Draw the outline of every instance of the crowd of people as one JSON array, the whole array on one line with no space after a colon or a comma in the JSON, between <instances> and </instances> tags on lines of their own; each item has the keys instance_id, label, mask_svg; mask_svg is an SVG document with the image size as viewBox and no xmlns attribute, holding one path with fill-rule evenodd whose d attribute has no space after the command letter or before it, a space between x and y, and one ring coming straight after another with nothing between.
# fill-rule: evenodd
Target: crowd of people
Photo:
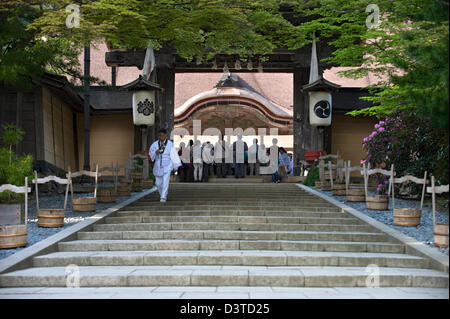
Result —
<instances>
[{"instance_id":1,"label":"crowd of people","mask_svg":"<svg viewBox=\"0 0 450 319\"><path fill-rule=\"evenodd\" d=\"M270 171L272 176L272 183L280 183L281 177L286 176L293 175L293 157L292 153L288 153L285 148L277 146L277 139L273 139L273 145L267 148L255 138L250 148L242 139L242 134L238 134L238 139L232 144L225 142L222 136L214 145L210 141L202 143L198 140L190 140L187 146L184 142L180 143L178 154L181 159L181 165L178 169L179 182L208 182L210 175L213 174L218 178L225 178L230 175L236 178L243 178L246 176L260 176L265 172ZM271 166L271 170L264 171L260 168ZM271 154L275 154L276 158L271 160L270 158Z\"/></svg>"}]
</instances>

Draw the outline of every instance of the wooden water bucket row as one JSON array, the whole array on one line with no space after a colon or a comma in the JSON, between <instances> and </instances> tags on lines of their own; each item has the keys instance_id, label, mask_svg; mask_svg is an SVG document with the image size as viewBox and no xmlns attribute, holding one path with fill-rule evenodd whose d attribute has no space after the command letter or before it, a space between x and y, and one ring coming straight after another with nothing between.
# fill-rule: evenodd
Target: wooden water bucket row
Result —
<instances>
[{"instance_id":1,"label":"wooden water bucket row","mask_svg":"<svg viewBox=\"0 0 450 319\"><path fill-rule=\"evenodd\" d=\"M347 198L346 198L348 202L364 202L365 200L365 190L362 188L353 188L347 190Z\"/></svg>"},{"instance_id":2,"label":"wooden water bucket row","mask_svg":"<svg viewBox=\"0 0 450 319\"><path fill-rule=\"evenodd\" d=\"M333 186L332 194L335 196L346 196L346 185L344 184L340 184L334 183Z\"/></svg>"},{"instance_id":3,"label":"wooden water bucket row","mask_svg":"<svg viewBox=\"0 0 450 319\"><path fill-rule=\"evenodd\" d=\"M97 194L97 202L102 203L111 203L116 201L116 195L115 188L113 187L101 187L103 188L99 188Z\"/></svg>"},{"instance_id":4,"label":"wooden water bucket row","mask_svg":"<svg viewBox=\"0 0 450 319\"><path fill-rule=\"evenodd\" d=\"M420 223L421 213L421 209L403 208L393 209L394 213L393 215L394 219L394 225L401 226L418 226Z\"/></svg>"},{"instance_id":5,"label":"wooden water bucket row","mask_svg":"<svg viewBox=\"0 0 450 319\"><path fill-rule=\"evenodd\" d=\"M6 249L11 248L22 247L27 245L27 225L6 225L4 226L0 226L0 249Z\"/></svg>"},{"instance_id":6,"label":"wooden water bucket row","mask_svg":"<svg viewBox=\"0 0 450 319\"><path fill-rule=\"evenodd\" d=\"M96 205L97 199L94 197L81 197L77 198L72 198L73 206L73 211L76 212L91 212L96 210Z\"/></svg>"},{"instance_id":7,"label":"wooden water bucket row","mask_svg":"<svg viewBox=\"0 0 450 319\"><path fill-rule=\"evenodd\" d=\"M37 214L38 220L38 226L41 227L62 227L64 224L65 209L40 209Z\"/></svg>"},{"instance_id":8,"label":"wooden water bucket row","mask_svg":"<svg viewBox=\"0 0 450 319\"><path fill-rule=\"evenodd\" d=\"M389 198L387 195L375 195L373 196L366 196L366 208L370 210L388 210Z\"/></svg>"}]
</instances>

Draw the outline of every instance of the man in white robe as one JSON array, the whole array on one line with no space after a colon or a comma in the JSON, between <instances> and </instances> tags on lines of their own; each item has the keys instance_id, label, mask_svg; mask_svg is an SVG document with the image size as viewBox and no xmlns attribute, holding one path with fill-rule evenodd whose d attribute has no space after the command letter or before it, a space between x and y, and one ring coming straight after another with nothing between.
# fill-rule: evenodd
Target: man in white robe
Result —
<instances>
[{"instance_id":1,"label":"man in white robe","mask_svg":"<svg viewBox=\"0 0 450 319\"><path fill-rule=\"evenodd\" d=\"M149 153L152 161L154 162L153 173L156 180L156 186L160 195L160 202L166 202L171 173L173 170L174 174L180 165L181 167L181 161L176 150L176 149L171 141L167 139L167 131L163 129L158 131L158 140L151 145Z\"/></svg>"}]
</instances>

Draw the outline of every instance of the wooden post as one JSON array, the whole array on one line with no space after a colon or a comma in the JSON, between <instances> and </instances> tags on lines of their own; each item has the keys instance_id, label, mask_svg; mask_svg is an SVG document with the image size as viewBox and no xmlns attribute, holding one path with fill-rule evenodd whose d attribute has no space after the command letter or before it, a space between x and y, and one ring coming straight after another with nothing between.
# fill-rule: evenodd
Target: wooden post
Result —
<instances>
[{"instance_id":1,"label":"wooden post","mask_svg":"<svg viewBox=\"0 0 450 319\"><path fill-rule=\"evenodd\" d=\"M95 185L94 194L94 198L96 198L97 194L98 178L98 164L96 165L95 178Z\"/></svg>"},{"instance_id":2,"label":"wooden post","mask_svg":"<svg viewBox=\"0 0 450 319\"><path fill-rule=\"evenodd\" d=\"M349 188L350 174L351 161L349 159L346 164L344 161L345 177L346 189L346 193L347 193Z\"/></svg>"},{"instance_id":3,"label":"wooden post","mask_svg":"<svg viewBox=\"0 0 450 319\"><path fill-rule=\"evenodd\" d=\"M329 173L330 179L331 189L333 189L333 178L332 165L331 161L329 162L328 163Z\"/></svg>"},{"instance_id":4,"label":"wooden post","mask_svg":"<svg viewBox=\"0 0 450 319\"><path fill-rule=\"evenodd\" d=\"M422 210L424 199L425 192L427 181L427 171L425 171L424 176L424 183L422 193L422 195L420 209Z\"/></svg>"},{"instance_id":5,"label":"wooden post","mask_svg":"<svg viewBox=\"0 0 450 319\"><path fill-rule=\"evenodd\" d=\"M324 182L325 178L324 161L325 160L319 160L319 178L322 184Z\"/></svg>"},{"instance_id":6,"label":"wooden post","mask_svg":"<svg viewBox=\"0 0 450 319\"><path fill-rule=\"evenodd\" d=\"M364 183L365 191L365 195L367 199L368 193L368 179L366 167L366 165L364 162L363 167Z\"/></svg>"},{"instance_id":7,"label":"wooden post","mask_svg":"<svg viewBox=\"0 0 450 319\"><path fill-rule=\"evenodd\" d=\"M66 210L68 197L69 185L71 183L70 174L69 172L69 175L67 179L68 179L66 187L65 197L64 204L64 211Z\"/></svg>"},{"instance_id":8,"label":"wooden post","mask_svg":"<svg viewBox=\"0 0 450 319\"><path fill-rule=\"evenodd\" d=\"M35 182L36 202L36 212L40 211L39 210L39 206L38 189L38 179L37 172L35 169L34 174L35 172L35 178L34 182Z\"/></svg>"},{"instance_id":9,"label":"wooden post","mask_svg":"<svg viewBox=\"0 0 450 319\"><path fill-rule=\"evenodd\" d=\"M435 213L436 209L435 200L435 183L434 174L431 178L432 194L432 200L433 218L433 228L435 228L436 224L436 218Z\"/></svg>"},{"instance_id":10,"label":"wooden post","mask_svg":"<svg viewBox=\"0 0 450 319\"><path fill-rule=\"evenodd\" d=\"M392 163L391 167L391 171L392 181L391 180L389 181L388 192L388 197L389 197L391 189L392 186L392 192L394 192L394 181L393 179L395 174L394 173L394 166Z\"/></svg>"},{"instance_id":11,"label":"wooden post","mask_svg":"<svg viewBox=\"0 0 450 319\"><path fill-rule=\"evenodd\" d=\"M74 195L73 190L73 186L71 174L71 169L69 165L68 170L69 171L67 175L70 183L71 197L71 198L73 202Z\"/></svg>"},{"instance_id":12,"label":"wooden post","mask_svg":"<svg viewBox=\"0 0 450 319\"><path fill-rule=\"evenodd\" d=\"M28 213L28 177L25 177L25 226L27 225Z\"/></svg>"},{"instance_id":13,"label":"wooden post","mask_svg":"<svg viewBox=\"0 0 450 319\"><path fill-rule=\"evenodd\" d=\"M394 194L395 186L395 180L393 175L393 171L392 166L394 165L391 165L391 171L390 180L389 189L388 193L390 190L390 186L392 181L392 209L395 209L395 198ZM389 193L388 196L389 198Z\"/></svg>"}]
</instances>

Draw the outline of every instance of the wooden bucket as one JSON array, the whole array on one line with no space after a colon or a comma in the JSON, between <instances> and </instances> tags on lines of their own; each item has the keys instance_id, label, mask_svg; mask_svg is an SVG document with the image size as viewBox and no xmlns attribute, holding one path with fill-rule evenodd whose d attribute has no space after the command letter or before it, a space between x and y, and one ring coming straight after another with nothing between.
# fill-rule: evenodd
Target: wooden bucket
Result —
<instances>
[{"instance_id":1,"label":"wooden bucket","mask_svg":"<svg viewBox=\"0 0 450 319\"><path fill-rule=\"evenodd\" d=\"M27 230L26 225L6 225L4 226L0 226L0 249L6 249L13 248L22 247L27 245Z\"/></svg>"},{"instance_id":2,"label":"wooden bucket","mask_svg":"<svg viewBox=\"0 0 450 319\"><path fill-rule=\"evenodd\" d=\"M416 226L420 224L421 211L420 209L404 208L396 208L398 209L394 209L394 225L401 226Z\"/></svg>"},{"instance_id":3,"label":"wooden bucket","mask_svg":"<svg viewBox=\"0 0 450 319\"><path fill-rule=\"evenodd\" d=\"M142 184L144 189L149 189L153 187L153 180L151 179L146 179L148 180L143 180L143 184Z\"/></svg>"},{"instance_id":4,"label":"wooden bucket","mask_svg":"<svg viewBox=\"0 0 450 319\"><path fill-rule=\"evenodd\" d=\"M321 189L324 191L332 191L331 184L329 181L324 181L326 182L322 182L321 185Z\"/></svg>"},{"instance_id":5,"label":"wooden bucket","mask_svg":"<svg viewBox=\"0 0 450 319\"><path fill-rule=\"evenodd\" d=\"M108 203L115 202L116 200L116 196L114 187L102 187L97 190L97 202L102 203Z\"/></svg>"},{"instance_id":6,"label":"wooden bucket","mask_svg":"<svg viewBox=\"0 0 450 319\"><path fill-rule=\"evenodd\" d=\"M96 198L92 197L82 197L78 198L74 198L72 199L73 207L73 211L76 212L92 212L96 210Z\"/></svg>"},{"instance_id":7,"label":"wooden bucket","mask_svg":"<svg viewBox=\"0 0 450 319\"><path fill-rule=\"evenodd\" d=\"M366 208L370 210L386 210L388 209L389 199L387 195L376 195L374 196L367 196L366 199Z\"/></svg>"},{"instance_id":8,"label":"wooden bucket","mask_svg":"<svg viewBox=\"0 0 450 319\"><path fill-rule=\"evenodd\" d=\"M315 188L321 189L319 188L321 188L321 184L320 180L316 180L315 183Z\"/></svg>"},{"instance_id":9,"label":"wooden bucket","mask_svg":"<svg viewBox=\"0 0 450 319\"><path fill-rule=\"evenodd\" d=\"M131 188L132 180L130 179L123 179L118 186L117 191L117 196L131 196Z\"/></svg>"},{"instance_id":10,"label":"wooden bucket","mask_svg":"<svg viewBox=\"0 0 450 319\"><path fill-rule=\"evenodd\" d=\"M449 224L437 224L435 225L434 234L434 245L439 247L443 247L444 248L449 247Z\"/></svg>"},{"instance_id":11,"label":"wooden bucket","mask_svg":"<svg viewBox=\"0 0 450 319\"><path fill-rule=\"evenodd\" d=\"M120 185L131 185L133 181L132 179L123 179L120 183Z\"/></svg>"},{"instance_id":12,"label":"wooden bucket","mask_svg":"<svg viewBox=\"0 0 450 319\"><path fill-rule=\"evenodd\" d=\"M348 202L364 202L365 200L365 190L362 188L351 188L353 189L348 189L347 196L347 198L346 198Z\"/></svg>"},{"instance_id":13,"label":"wooden bucket","mask_svg":"<svg viewBox=\"0 0 450 319\"><path fill-rule=\"evenodd\" d=\"M65 209L40 209L37 214L38 220L38 226L41 227L62 227L64 224Z\"/></svg>"},{"instance_id":14,"label":"wooden bucket","mask_svg":"<svg viewBox=\"0 0 450 319\"><path fill-rule=\"evenodd\" d=\"M138 172L139 173L131 173L131 176L132 180L142 180L143 178L142 173Z\"/></svg>"},{"instance_id":15,"label":"wooden bucket","mask_svg":"<svg viewBox=\"0 0 450 319\"><path fill-rule=\"evenodd\" d=\"M332 194L335 196L346 196L346 185L344 184L333 184L333 189Z\"/></svg>"}]
</instances>

